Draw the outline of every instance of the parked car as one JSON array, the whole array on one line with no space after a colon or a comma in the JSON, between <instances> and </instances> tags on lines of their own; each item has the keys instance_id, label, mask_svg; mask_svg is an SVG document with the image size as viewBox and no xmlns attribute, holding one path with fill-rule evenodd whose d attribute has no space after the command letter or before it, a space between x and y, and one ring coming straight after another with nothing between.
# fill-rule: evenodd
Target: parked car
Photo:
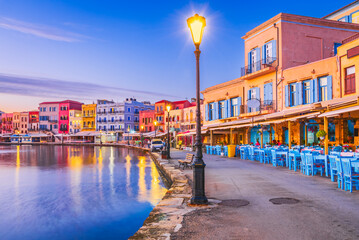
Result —
<instances>
[{"instance_id":1,"label":"parked car","mask_svg":"<svg viewBox=\"0 0 359 240\"><path fill-rule=\"evenodd\" d=\"M161 139L153 139L151 142L151 148L150 146L151 152L159 151L163 150L164 146L163 147L163 143Z\"/></svg>"}]
</instances>

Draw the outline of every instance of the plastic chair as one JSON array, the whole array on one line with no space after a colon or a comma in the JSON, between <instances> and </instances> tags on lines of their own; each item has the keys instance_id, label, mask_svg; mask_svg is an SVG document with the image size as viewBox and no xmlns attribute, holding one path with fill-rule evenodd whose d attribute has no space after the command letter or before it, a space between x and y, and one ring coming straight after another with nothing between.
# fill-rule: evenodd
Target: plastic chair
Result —
<instances>
[{"instance_id":1,"label":"plastic chair","mask_svg":"<svg viewBox=\"0 0 359 240\"><path fill-rule=\"evenodd\" d=\"M359 174L355 173L353 173L351 163L352 160L355 160L355 158L349 159L350 158L346 158L341 160L342 164L343 173L344 187L345 191L349 189L351 193L353 189L353 183L355 186L357 191L359 188Z\"/></svg>"},{"instance_id":2,"label":"plastic chair","mask_svg":"<svg viewBox=\"0 0 359 240\"><path fill-rule=\"evenodd\" d=\"M344 189L344 182L343 184L344 179L343 170L341 161L342 160L338 157L335 158L337 170L337 176L338 188Z\"/></svg>"},{"instance_id":3,"label":"plastic chair","mask_svg":"<svg viewBox=\"0 0 359 240\"><path fill-rule=\"evenodd\" d=\"M228 156L228 146L224 146L223 148L224 156Z\"/></svg>"},{"instance_id":4,"label":"plastic chair","mask_svg":"<svg viewBox=\"0 0 359 240\"><path fill-rule=\"evenodd\" d=\"M264 164L267 163L269 163L267 164L271 163L271 149L265 149L264 152L264 158L263 162Z\"/></svg>"},{"instance_id":5,"label":"plastic chair","mask_svg":"<svg viewBox=\"0 0 359 240\"><path fill-rule=\"evenodd\" d=\"M210 146L206 146L206 154L210 154Z\"/></svg>"},{"instance_id":6,"label":"plastic chair","mask_svg":"<svg viewBox=\"0 0 359 240\"><path fill-rule=\"evenodd\" d=\"M221 155L222 151L221 147L222 146L218 145L216 147L216 153L217 155Z\"/></svg>"},{"instance_id":7,"label":"plastic chair","mask_svg":"<svg viewBox=\"0 0 359 240\"><path fill-rule=\"evenodd\" d=\"M272 162L273 166L277 167L277 165L279 165L283 167L284 165L284 161L285 161L283 157L279 156L277 156L276 151L277 150L273 150L271 151L272 155Z\"/></svg>"},{"instance_id":8,"label":"plastic chair","mask_svg":"<svg viewBox=\"0 0 359 240\"><path fill-rule=\"evenodd\" d=\"M338 175L336 161L336 156L334 155L330 155L328 156L329 160L330 168L331 181L334 182L335 180L335 176L337 176Z\"/></svg>"}]
</instances>

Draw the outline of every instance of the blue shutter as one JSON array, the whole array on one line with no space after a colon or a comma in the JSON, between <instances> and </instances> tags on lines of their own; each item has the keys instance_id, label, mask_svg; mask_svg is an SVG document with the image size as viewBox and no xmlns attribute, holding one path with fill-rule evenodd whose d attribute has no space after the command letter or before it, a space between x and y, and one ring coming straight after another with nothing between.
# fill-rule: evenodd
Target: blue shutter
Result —
<instances>
[{"instance_id":1,"label":"blue shutter","mask_svg":"<svg viewBox=\"0 0 359 240\"><path fill-rule=\"evenodd\" d=\"M251 69L251 52L249 52L248 55L248 69L249 71L248 72L251 73L252 72ZM245 73L246 75L247 73L247 72Z\"/></svg>"},{"instance_id":2,"label":"blue shutter","mask_svg":"<svg viewBox=\"0 0 359 240\"><path fill-rule=\"evenodd\" d=\"M263 45L262 48L262 59L261 57L262 63L266 63L266 53L265 55L266 51L265 52L266 48L266 45Z\"/></svg>"},{"instance_id":3,"label":"blue shutter","mask_svg":"<svg viewBox=\"0 0 359 240\"><path fill-rule=\"evenodd\" d=\"M251 100L251 90L252 89L248 90L248 93L247 100ZM251 109L248 105L248 112L251 112Z\"/></svg>"},{"instance_id":4,"label":"blue shutter","mask_svg":"<svg viewBox=\"0 0 359 240\"><path fill-rule=\"evenodd\" d=\"M218 115L219 111L218 106L218 102L215 102L214 105L214 117L215 115L214 120L216 120L220 117Z\"/></svg>"},{"instance_id":5,"label":"blue shutter","mask_svg":"<svg viewBox=\"0 0 359 240\"><path fill-rule=\"evenodd\" d=\"M332 83L332 76L328 76L327 79L327 100L332 100L333 96Z\"/></svg>"},{"instance_id":6,"label":"blue shutter","mask_svg":"<svg viewBox=\"0 0 359 240\"><path fill-rule=\"evenodd\" d=\"M263 100L266 101L267 101L268 95L267 97L267 93L268 89L267 91L268 85L266 84L264 84L263 89L264 96Z\"/></svg>"},{"instance_id":7,"label":"blue shutter","mask_svg":"<svg viewBox=\"0 0 359 240\"><path fill-rule=\"evenodd\" d=\"M289 91L289 87L287 84L285 87L285 100L284 98L285 102L285 107L289 107L289 100L288 95Z\"/></svg>"},{"instance_id":8,"label":"blue shutter","mask_svg":"<svg viewBox=\"0 0 359 240\"><path fill-rule=\"evenodd\" d=\"M345 21L348 22L352 22L351 15L347 15L349 16L345 16Z\"/></svg>"},{"instance_id":9,"label":"blue shutter","mask_svg":"<svg viewBox=\"0 0 359 240\"><path fill-rule=\"evenodd\" d=\"M297 99L297 103L298 105L302 105L303 103L303 98L302 85L303 87L302 82L298 82L296 87L297 89L297 94L298 98Z\"/></svg>"},{"instance_id":10,"label":"blue shutter","mask_svg":"<svg viewBox=\"0 0 359 240\"><path fill-rule=\"evenodd\" d=\"M260 53L260 48L257 48L255 49L256 53L256 61L258 61L254 64L256 64L256 71L260 70L261 68L260 64L261 66L260 58L261 54Z\"/></svg>"},{"instance_id":11,"label":"blue shutter","mask_svg":"<svg viewBox=\"0 0 359 240\"><path fill-rule=\"evenodd\" d=\"M313 90L312 88L313 92L313 96L314 102L318 102L319 101L319 97L318 84L318 80L317 78L313 80Z\"/></svg>"},{"instance_id":12,"label":"blue shutter","mask_svg":"<svg viewBox=\"0 0 359 240\"><path fill-rule=\"evenodd\" d=\"M260 92L260 88L258 87L255 88L256 94L256 98L260 101L261 101ZM260 111L260 110L259 106L257 109L256 107L256 111Z\"/></svg>"},{"instance_id":13,"label":"blue shutter","mask_svg":"<svg viewBox=\"0 0 359 240\"><path fill-rule=\"evenodd\" d=\"M310 80L310 103L314 103L314 80Z\"/></svg>"},{"instance_id":14,"label":"blue shutter","mask_svg":"<svg viewBox=\"0 0 359 240\"><path fill-rule=\"evenodd\" d=\"M273 84L272 82L267 84L268 85L267 90L268 99L266 100L273 101Z\"/></svg>"},{"instance_id":15,"label":"blue shutter","mask_svg":"<svg viewBox=\"0 0 359 240\"><path fill-rule=\"evenodd\" d=\"M223 114L222 119L228 118L228 104L227 100L224 100L224 116Z\"/></svg>"},{"instance_id":16,"label":"blue shutter","mask_svg":"<svg viewBox=\"0 0 359 240\"><path fill-rule=\"evenodd\" d=\"M229 98L227 101L227 118L231 117L232 116L231 111L231 101Z\"/></svg>"},{"instance_id":17,"label":"blue shutter","mask_svg":"<svg viewBox=\"0 0 359 240\"><path fill-rule=\"evenodd\" d=\"M276 60L277 56L277 47L276 40L272 40L271 43L272 41L272 60L270 60L271 62L275 60Z\"/></svg>"},{"instance_id":18,"label":"blue shutter","mask_svg":"<svg viewBox=\"0 0 359 240\"><path fill-rule=\"evenodd\" d=\"M206 104L205 107L205 120L208 121L209 112L208 111L209 107L208 109L208 104Z\"/></svg>"},{"instance_id":19,"label":"blue shutter","mask_svg":"<svg viewBox=\"0 0 359 240\"><path fill-rule=\"evenodd\" d=\"M241 108L242 107L240 107L242 103L242 98L240 97L236 98L238 99L238 105L237 106L238 110L238 114L241 114L241 110L240 112Z\"/></svg>"}]
</instances>

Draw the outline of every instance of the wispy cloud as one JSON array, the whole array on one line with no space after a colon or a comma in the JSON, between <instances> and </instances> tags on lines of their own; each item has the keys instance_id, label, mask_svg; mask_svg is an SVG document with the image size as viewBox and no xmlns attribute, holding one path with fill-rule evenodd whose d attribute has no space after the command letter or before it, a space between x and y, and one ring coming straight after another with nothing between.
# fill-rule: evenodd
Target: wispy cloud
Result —
<instances>
[{"instance_id":1,"label":"wispy cloud","mask_svg":"<svg viewBox=\"0 0 359 240\"><path fill-rule=\"evenodd\" d=\"M71 32L56 28L44 25L35 24L21 21L10 18L4 17L0 17L0 28L12 30L23 33L28 34L42 38L56 41L69 42L78 42L85 38L89 38L87 36L80 34Z\"/></svg>"},{"instance_id":2,"label":"wispy cloud","mask_svg":"<svg viewBox=\"0 0 359 240\"><path fill-rule=\"evenodd\" d=\"M166 98L174 100L180 99L181 97L156 92L136 90L88 83L42 78L20 76L4 74L0 74L0 93L4 93L16 95L29 96L45 98L52 98L65 99L71 98L76 100L91 101L101 98L114 99L123 99L127 97L134 97L143 100L157 100L162 98Z\"/></svg>"}]
</instances>

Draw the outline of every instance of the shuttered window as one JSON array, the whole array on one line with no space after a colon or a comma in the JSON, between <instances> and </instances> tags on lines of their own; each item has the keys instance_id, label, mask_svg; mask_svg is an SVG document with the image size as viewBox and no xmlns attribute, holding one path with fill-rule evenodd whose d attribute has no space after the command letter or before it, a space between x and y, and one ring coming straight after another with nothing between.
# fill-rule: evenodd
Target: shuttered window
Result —
<instances>
[{"instance_id":1,"label":"shuttered window","mask_svg":"<svg viewBox=\"0 0 359 240\"><path fill-rule=\"evenodd\" d=\"M351 94L356 92L355 87L355 66L351 66L353 67L346 68L345 71L345 94Z\"/></svg>"},{"instance_id":2,"label":"shuttered window","mask_svg":"<svg viewBox=\"0 0 359 240\"><path fill-rule=\"evenodd\" d=\"M218 117L219 119L223 119L226 118L225 113L225 101L219 101L218 104L218 111L219 115Z\"/></svg>"},{"instance_id":3,"label":"shuttered window","mask_svg":"<svg viewBox=\"0 0 359 240\"><path fill-rule=\"evenodd\" d=\"M327 81L327 77L320 77L322 78L318 78L319 90L319 101L324 101L328 100L327 87L328 86Z\"/></svg>"},{"instance_id":4,"label":"shuttered window","mask_svg":"<svg viewBox=\"0 0 359 240\"><path fill-rule=\"evenodd\" d=\"M296 106L297 104L297 99L296 95L297 85L296 83L293 83L289 85L290 97L290 106Z\"/></svg>"},{"instance_id":5,"label":"shuttered window","mask_svg":"<svg viewBox=\"0 0 359 240\"><path fill-rule=\"evenodd\" d=\"M310 104L311 102L311 81L309 80L305 81L303 81L303 104Z\"/></svg>"}]
</instances>

